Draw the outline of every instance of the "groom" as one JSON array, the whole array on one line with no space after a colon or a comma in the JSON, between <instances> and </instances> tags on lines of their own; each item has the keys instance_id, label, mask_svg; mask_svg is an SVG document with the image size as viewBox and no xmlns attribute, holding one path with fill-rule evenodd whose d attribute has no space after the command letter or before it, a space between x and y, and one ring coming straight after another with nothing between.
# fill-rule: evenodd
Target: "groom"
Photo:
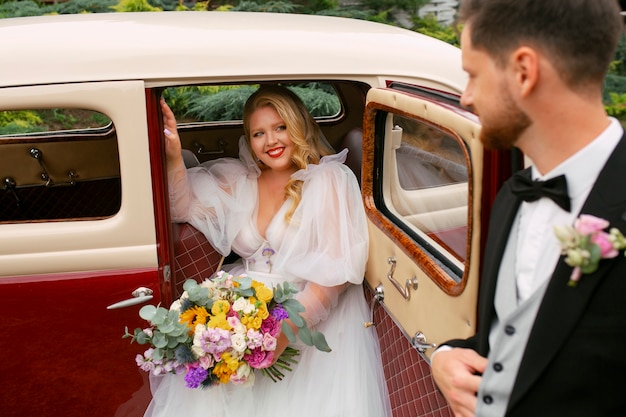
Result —
<instances>
[{"instance_id":1,"label":"groom","mask_svg":"<svg viewBox=\"0 0 626 417\"><path fill-rule=\"evenodd\" d=\"M474 109L482 122L481 140L487 148L500 149L518 147L534 164L505 183L494 202L480 285L477 334L466 340L451 340L436 351L432 359L433 376L456 416L589 417L626 415L626 260L622 251L613 259L602 259L596 271L583 274L575 286L568 285L574 269L565 263L553 227L572 225L580 214L589 214L606 220L614 227L626 233L626 142L620 122L607 116L602 103L602 84L623 29L617 0L462 0L458 19L464 24L461 35L462 62L470 78L461 103ZM537 181L545 181L543 190Z\"/></svg>"}]
</instances>

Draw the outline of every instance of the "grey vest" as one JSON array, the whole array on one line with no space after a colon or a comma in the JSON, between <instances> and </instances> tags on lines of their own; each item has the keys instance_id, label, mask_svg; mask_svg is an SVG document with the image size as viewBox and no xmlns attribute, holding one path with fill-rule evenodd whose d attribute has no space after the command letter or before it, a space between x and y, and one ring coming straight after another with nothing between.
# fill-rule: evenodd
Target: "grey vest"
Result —
<instances>
[{"instance_id":1,"label":"grey vest","mask_svg":"<svg viewBox=\"0 0 626 417\"><path fill-rule=\"evenodd\" d=\"M515 274L515 256L517 245L519 217L513 224L499 271L494 302L496 314L489 336L490 350L487 369L485 370L478 394L478 400L476 410L476 417L504 417L507 406L529 335L546 288L547 282L535 291L531 297L521 303L518 302Z\"/></svg>"}]
</instances>

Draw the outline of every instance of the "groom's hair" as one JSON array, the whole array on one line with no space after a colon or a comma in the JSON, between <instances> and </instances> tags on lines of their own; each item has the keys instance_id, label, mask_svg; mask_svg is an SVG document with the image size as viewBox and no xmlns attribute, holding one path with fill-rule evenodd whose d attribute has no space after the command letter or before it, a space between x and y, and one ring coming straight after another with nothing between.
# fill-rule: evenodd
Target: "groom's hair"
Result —
<instances>
[{"instance_id":1,"label":"groom's hair","mask_svg":"<svg viewBox=\"0 0 626 417\"><path fill-rule=\"evenodd\" d=\"M473 47L484 51L495 60L498 65L504 65L509 53L523 45L535 48L548 57L561 76L564 82L571 88L582 85L602 83L612 60L619 40L623 33L623 22L617 0L461 0L457 18L459 23L469 25L470 37Z\"/></svg>"}]
</instances>

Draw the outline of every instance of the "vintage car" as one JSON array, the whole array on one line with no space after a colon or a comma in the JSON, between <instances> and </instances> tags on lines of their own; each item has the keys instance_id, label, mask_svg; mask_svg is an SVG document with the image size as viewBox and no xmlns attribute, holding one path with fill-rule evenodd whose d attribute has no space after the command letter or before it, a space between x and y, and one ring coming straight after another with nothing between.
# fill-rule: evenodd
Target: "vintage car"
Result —
<instances>
[{"instance_id":1,"label":"vintage car","mask_svg":"<svg viewBox=\"0 0 626 417\"><path fill-rule=\"evenodd\" d=\"M461 68L459 49L440 41L394 26L341 18L287 14L220 12L162 12L51 16L0 20L1 57L0 80L0 331L0 400L2 416L141 416L150 398L148 375L135 365L135 356L146 348L122 338L126 327L132 329L146 324L137 313L143 304L168 305L179 295L185 279L205 279L218 269L221 257L198 231L187 224L172 224L169 213L160 100L164 96L178 115L185 159L190 166L219 157L237 156L242 127L241 107L248 94L261 84L278 83L290 87L303 97L334 149L350 148L347 163L359 177L371 238L364 290L371 305L371 321L362 324L378 334L394 417L450 415L449 408L430 377L429 358L435 346L448 338L469 336L474 331L477 290L486 222L496 190L518 162L514 155L483 150L477 117L458 103L467 78Z\"/></svg>"}]
</instances>

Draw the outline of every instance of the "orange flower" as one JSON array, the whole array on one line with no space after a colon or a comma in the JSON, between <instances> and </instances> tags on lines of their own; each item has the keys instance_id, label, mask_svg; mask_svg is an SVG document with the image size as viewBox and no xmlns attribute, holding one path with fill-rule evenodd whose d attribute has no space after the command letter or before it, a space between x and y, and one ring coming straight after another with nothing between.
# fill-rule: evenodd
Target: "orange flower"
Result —
<instances>
[{"instance_id":1,"label":"orange flower","mask_svg":"<svg viewBox=\"0 0 626 417\"><path fill-rule=\"evenodd\" d=\"M207 323L207 319L209 315L208 311L203 307L195 306L186 310L180 314L180 321L187 324L187 326L193 329L197 324L201 324L205 325Z\"/></svg>"}]
</instances>

